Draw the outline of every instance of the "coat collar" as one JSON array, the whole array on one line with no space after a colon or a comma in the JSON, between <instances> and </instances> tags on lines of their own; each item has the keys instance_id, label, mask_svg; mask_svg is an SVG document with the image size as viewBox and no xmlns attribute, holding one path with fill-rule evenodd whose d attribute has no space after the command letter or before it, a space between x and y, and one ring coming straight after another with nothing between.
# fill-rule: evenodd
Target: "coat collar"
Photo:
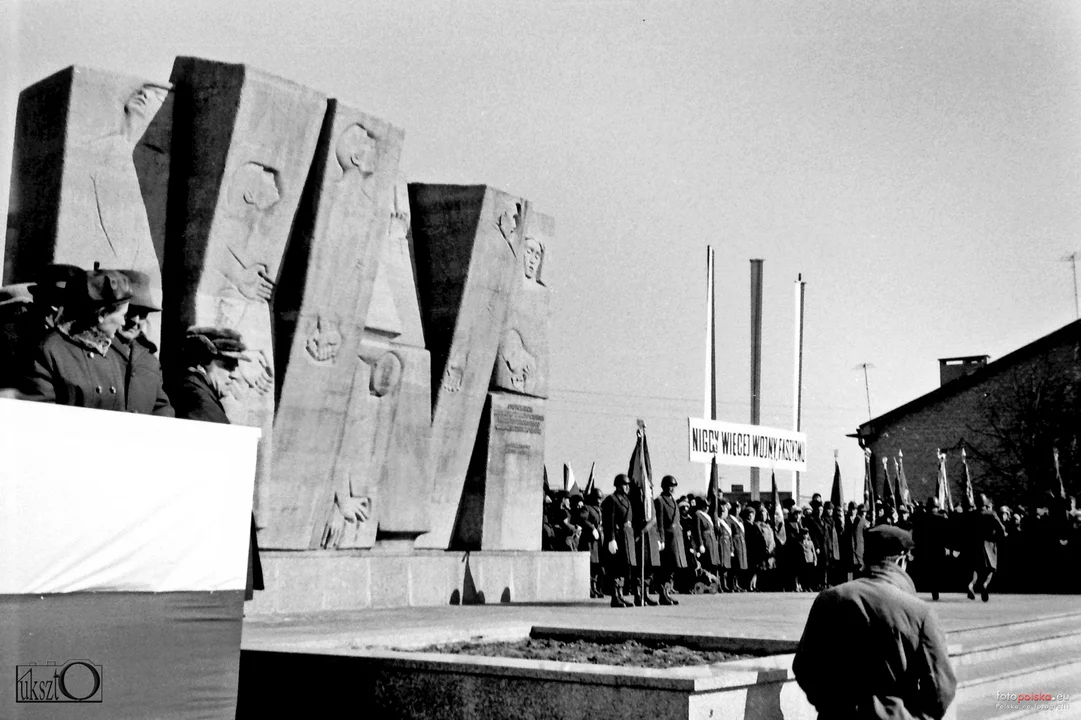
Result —
<instances>
[{"instance_id":1,"label":"coat collar","mask_svg":"<svg viewBox=\"0 0 1081 720\"><path fill-rule=\"evenodd\" d=\"M102 355L106 355L112 343L112 339L107 336L95 327L91 327L79 332L71 333L71 326L62 326L57 328L60 333L75 343L87 349L95 351Z\"/></svg>"},{"instance_id":2,"label":"coat collar","mask_svg":"<svg viewBox=\"0 0 1081 720\"><path fill-rule=\"evenodd\" d=\"M869 571L869 578L873 581L879 581L891 584L909 595L916 596L916 592L913 580L907 573L895 564L887 562L883 562L870 566Z\"/></svg>"}]
</instances>

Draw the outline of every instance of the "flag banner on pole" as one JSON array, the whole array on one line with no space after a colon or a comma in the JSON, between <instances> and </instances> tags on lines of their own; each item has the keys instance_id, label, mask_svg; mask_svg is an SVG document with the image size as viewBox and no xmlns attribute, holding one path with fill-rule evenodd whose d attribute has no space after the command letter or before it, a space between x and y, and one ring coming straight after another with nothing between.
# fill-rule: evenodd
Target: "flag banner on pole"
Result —
<instances>
[{"instance_id":1,"label":"flag banner on pole","mask_svg":"<svg viewBox=\"0 0 1081 720\"><path fill-rule=\"evenodd\" d=\"M783 530L783 516L775 472L771 472L771 502L773 506L773 526L776 532L778 523Z\"/></svg>"},{"instance_id":2,"label":"flag banner on pole","mask_svg":"<svg viewBox=\"0 0 1081 720\"><path fill-rule=\"evenodd\" d=\"M901 503L905 505L911 505L912 501L910 489L907 480L904 469L903 460L903 452L898 449L897 468L897 485L898 493Z\"/></svg>"},{"instance_id":3,"label":"flag banner on pole","mask_svg":"<svg viewBox=\"0 0 1081 720\"><path fill-rule=\"evenodd\" d=\"M882 500L884 505L896 506L896 503L891 480L889 476L888 467L888 461L886 457L882 458L883 474L884 472L883 483Z\"/></svg>"},{"instance_id":4,"label":"flag banner on pole","mask_svg":"<svg viewBox=\"0 0 1081 720\"><path fill-rule=\"evenodd\" d=\"M872 450L864 448L865 474L863 494L865 507L873 512L876 504L876 497L872 473Z\"/></svg>"},{"instance_id":5,"label":"flag banner on pole","mask_svg":"<svg viewBox=\"0 0 1081 720\"><path fill-rule=\"evenodd\" d=\"M581 496L582 492L576 481L572 470L569 463L564 463L564 490L571 496Z\"/></svg>"},{"instance_id":6,"label":"flag banner on pole","mask_svg":"<svg viewBox=\"0 0 1081 720\"><path fill-rule=\"evenodd\" d=\"M722 498L719 482L719 472L716 457L711 464L709 483L707 489L708 512L711 518L716 518L719 513L719 504Z\"/></svg>"},{"instance_id":7,"label":"flag banner on pole","mask_svg":"<svg viewBox=\"0 0 1081 720\"><path fill-rule=\"evenodd\" d=\"M962 502L966 510L975 508L974 490L967 461L966 451L963 447L961 450L961 456L964 473L963 490Z\"/></svg>"},{"instance_id":8,"label":"flag banner on pole","mask_svg":"<svg viewBox=\"0 0 1081 720\"><path fill-rule=\"evenodd\" d=\"M939 469L938 478L936 486L936 495L941 508L952 510L952 502L946 468L946 454L938 449L937 454L939 462Z\"/></svg>"},{"instance_id":9,"label":"flag banner on pole","mask_svg":"<svg viewBox=\"0 0 1081 720\"><path fill-rule=\"evenodd\" d=\"M584 494L589 495L595 488L595 461L592 463Z\"/></svg>"},{"instance_id":10,"label":"flag banner on pole","mask_svg":"<svg viewBox=\"0 0 1081 720\"><path fill-rule=\"evenodd\" d=\"M841 476L838 461L835 456L835 470L833 478L833 485L831 491L831 501L835 507L842 507L844 503Z\"/></svg>"},{"instance_id":11,"label":"flag banner on pole","mask_svg":"<svg viewBox=\"0 0 1081 720\"><path fill-rule=\"evenodd\" d=\"M644 424L640 419L636 442L628 468L628 476L634 489L639 496L637 500L641 503L642 519L647 525L653 521L654 509L653 499L654 498Z\"/></svg>"}]
</instances>

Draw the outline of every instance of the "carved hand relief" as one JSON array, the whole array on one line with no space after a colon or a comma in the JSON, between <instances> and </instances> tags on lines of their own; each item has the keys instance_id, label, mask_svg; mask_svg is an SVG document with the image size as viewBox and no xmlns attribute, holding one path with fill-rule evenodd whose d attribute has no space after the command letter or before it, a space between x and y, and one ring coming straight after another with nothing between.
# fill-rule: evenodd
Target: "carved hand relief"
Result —
<instances>
[{"instance_id":1,"label":"carved hand relief","mask_svg":"<svg viewBox=\"0 0 1081 720\"><path fill-rule=\"evenodd\" d=\"M334 502L334 508L330 514L330 518L324 528L320 541L320 547L327 549L337 549L346 535L347 523L365 522L370 518L372 509L372 502L370 497L360 497L342 496L341 492L336 492Z\"/></svg>"},{"instance_id":2,"label":"carved hand relief","mask_svg":"<svg viewBox=\"0 0 1081 720\"><path fill-rule=\"evenodd\" d=\"M310 357L320 363L332 363L337 355L343 339L339 323L319 314L317 318L316 325L312 333L308 338L305 347Z\"/></svg>"},{"instance_id":3,"label":"carved hand relief","mask_svg":"<svg viewBox=\"0 0 1081 720\"><path fill-rule=\"evenodd\" d=\"M234 383L238 393L238 399L250 394L265 395L274 389L273 372L265 353L261 350L247 350L234 373Z\"/></svg>"},{"instance_id":4,"label":"carved hand relief","mask_svg":"<svg viewBox=\"0 0 1081 720\"><path fill-rule=\"evenodd\" d=\"M441 386L443 390L449 393L458 393L461 389L465 368L468 361L469 351L467 350L463 353L458 353L449 359L443 375Z\"/></svg>"},{"instance_id":5,"label":"carved hand relief","mask_svg":"<svg viewBox=\"0 0 1081 720\"><path fill-rule=\"evenodd\" d=\"M515 390L522 392L529 392L533 390L536 377L536 358L528 352L520 334L516 329L510 329L504 333L499 351L499 359L509 374L511 386Z\"/></svg>"},{"instance_id":6,"label":"carved hand relief","mask_svg":"<svg viewBox=\"0 0 1081 720\"><path fill-rule=\"evenodd\" d=\"M516 254L514 238L521 221L521 216L522 204L519 202L505 203L497 205L496 211L497 219L496 223L499 230L513 253Z\"/></svg>"},{"instance_id":7,"label":"carved hand relief","mask_svg":"<svg viewBox=\"0 0 1081 720\"><path fill-rule=\"evenodd\" d=\"M260 223L264 216L282 199L277 171L259 163L247 161L233 174L227 194L227 206L229 214L242 220L247 226L241 240L233 239L227 241L228 257L222 273L236 292L223 291L223 299L219 305L219 324L228 327L235 327L241 321L246 303L268 303L274 291L274 281L268 274L269 262L264 256L267 250L259 241L261 236ZM236 302L232 300L238 294L247 302Z\"/></svg>"}]
</instances>

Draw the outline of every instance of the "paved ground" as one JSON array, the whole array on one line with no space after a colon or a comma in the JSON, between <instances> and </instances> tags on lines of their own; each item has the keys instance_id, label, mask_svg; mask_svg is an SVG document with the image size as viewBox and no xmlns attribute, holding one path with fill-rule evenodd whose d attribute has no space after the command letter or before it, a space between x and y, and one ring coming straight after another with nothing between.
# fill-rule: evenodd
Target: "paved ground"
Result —
<instances>
[{"instance_id":1,"label":"paved ground","mask_svg":"<svg viewBox=\"0 0 1081 720\"><path fill-rule=\"evenodd\" d=\"M814 595L810 593L751 593L732 595L679 596L680 606L619 609L608 608L606 599L560 604L504 604L383 609L349 612L328 612L283 616L254 616L245 619L242 648L254 650L310 650L373 645L409 647L467 639L473 636L518 638L529 626L542 625L799 640ZM1059 614L1081 612L1081 596L1032 595L992 596L990 603L968 600L963 594L947 594L934 605L947 633L980 627L987 628Z\"/></svg>"}]
</instances>

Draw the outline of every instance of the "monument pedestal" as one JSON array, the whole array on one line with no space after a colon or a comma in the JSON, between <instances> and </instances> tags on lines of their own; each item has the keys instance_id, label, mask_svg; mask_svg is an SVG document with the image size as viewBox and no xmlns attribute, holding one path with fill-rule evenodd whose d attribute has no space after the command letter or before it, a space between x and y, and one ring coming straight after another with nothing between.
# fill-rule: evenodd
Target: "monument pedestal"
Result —
<instances>
[{"instance_id":1,"label":"monument pedestal","mask_svg":"<svg viewBox=\"0 0 1081 720\"><path fill-rule=\"evenodd\" d=\"M340 551L309 552L265 551L261 553L265 587L246 607L245 615L354 610L369 608L520 602L550 602L584 600L589 599L589 554L582 552L472 552L420 551L396 555L372 550Z\"/></svg>"}]
</instances>

